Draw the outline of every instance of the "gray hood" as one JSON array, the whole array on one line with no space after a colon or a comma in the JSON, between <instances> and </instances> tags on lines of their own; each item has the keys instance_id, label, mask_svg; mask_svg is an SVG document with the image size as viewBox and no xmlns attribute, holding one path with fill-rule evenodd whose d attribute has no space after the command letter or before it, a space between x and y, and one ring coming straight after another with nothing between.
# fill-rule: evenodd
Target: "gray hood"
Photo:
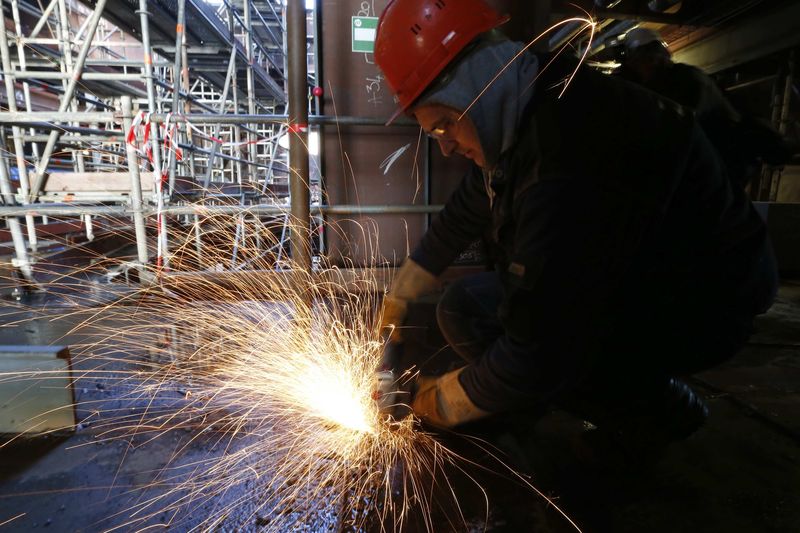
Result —
<instances>
[{"instance_id":1,"label":"gray hood","mask_svg":"<svg viewBox=\"0 0 800 533\"><path fill-rule=\"evenodd\" d=\"M494 168L503 153L511 147L515 139L521 116L533 94L533 84L538 72L538 61L534 54L526 52L512 62L513 58L524 48L523 44L507 40L483 42L463 57L458 62L433 89L423 95L415 105L428 104L440 104L464 111L485 88L489 87L470 109L467 114L476 126L488 170ZM506 69L495 81L491 80L507 65Z\"/></svg>"}]
</instances>

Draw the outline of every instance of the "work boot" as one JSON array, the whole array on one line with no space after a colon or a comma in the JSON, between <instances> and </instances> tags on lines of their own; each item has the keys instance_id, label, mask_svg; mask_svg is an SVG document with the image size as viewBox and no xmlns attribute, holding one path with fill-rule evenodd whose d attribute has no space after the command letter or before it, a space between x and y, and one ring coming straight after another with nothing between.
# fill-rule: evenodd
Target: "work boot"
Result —
<instances>
[{"instance_id":1,"label":"work boot","mask_svg":"<svg viewBox=\"0 0 800 533\"><path fill-rule=\"evenodd\" d=\"M676 378L669 378L663 391L662 401L655 405L654 413L658 418L655 422L660 423L661 433L666 440L672 442L686 439L704 424L709 414L708 408L704 400L684 382Z\"/></svg>"},{"instance_id":2,"label":"work boot","mask_svg":"<svg viewBox=\"0 0 800 533\"><path fill-rule=\"evenodd\" d=\"M668 378L661 387L657 387L648 398L631 398L632 402L640 402L627 409L613 409L601 416L594 416L588 429L580 436L573 449L580 462L586 465L616 469L621 468L639 467L656 462L669 444L686 439L703 425L708 415L708 409L704 401L684 382L676 378Z\"/></svg>"}]
</instances>

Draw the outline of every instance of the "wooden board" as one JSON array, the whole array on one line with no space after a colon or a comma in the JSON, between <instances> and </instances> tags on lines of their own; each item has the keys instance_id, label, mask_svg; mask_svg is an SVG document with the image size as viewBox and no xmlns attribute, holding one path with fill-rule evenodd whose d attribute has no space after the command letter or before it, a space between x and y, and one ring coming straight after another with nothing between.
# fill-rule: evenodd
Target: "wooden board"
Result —
<instances>
[{"instance_id":1,"label":"wooden board","mask_svg":"<svg viewBox=\"0 0 800 533\"><path fill-rule=\"evenodd\" d=\"M68 348L63 346L0 346L0 434L37 434L51 432L74 432L76 421L73 382Z\"/></svg>"},{"instance_id":2,"label":"wooden board","mask_svg":"<svg viewBox=\"0 0 800 533\"><path fill-rule=\"evenodd\" d=\"M44 188L44 193L57 193L62 192L67 193L90 192L129 193L131 189L131 179L129 172L54 172L49 175ZM140 176L142 191L146 194L153 189L154 172L142 172Z\"/></svg>"}]
</instances>

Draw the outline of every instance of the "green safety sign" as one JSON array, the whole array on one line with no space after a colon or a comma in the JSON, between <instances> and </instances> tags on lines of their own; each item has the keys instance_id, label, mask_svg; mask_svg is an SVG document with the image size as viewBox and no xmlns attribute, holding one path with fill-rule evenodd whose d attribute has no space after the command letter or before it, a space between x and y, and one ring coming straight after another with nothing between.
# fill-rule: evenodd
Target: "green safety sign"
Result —
<instances>
[{"instance_id":1,"label":"green safety sign","mask_svg":"<svg viewBox=\"0 0 800 533\"><path fill-rule=\"evenodd\" d=\"M378 21L378 17L360 17L354 16L352 19L352 52L374 53L374 43Z\"/></svg>"}]
</instances>

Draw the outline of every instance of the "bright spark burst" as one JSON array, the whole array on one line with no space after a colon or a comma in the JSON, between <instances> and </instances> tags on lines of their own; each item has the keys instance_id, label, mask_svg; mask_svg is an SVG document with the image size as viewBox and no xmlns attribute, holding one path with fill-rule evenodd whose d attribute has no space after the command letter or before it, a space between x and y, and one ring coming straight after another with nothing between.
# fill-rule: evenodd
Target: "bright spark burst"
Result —
<instances>
[{"instance_id":1,"label":"bright spark burst","mask_svg":"<svg viewBox=\"0 0 800 533\"><path fill-rule=\"evenodd\" d=\"M301 506L305 515L322 514L332 503L368 498L381 523L400 525L412 508L428 515L430 505L419 474L435 471L456 457L420 428L413 416L397 422L379 413L373 394L382 348L374 327L380 290L372 270L317 268L313 273L295 269L290 261L276 262L279 232L274 225L249 216L208 216L201 218L203 255L197 256L193 228L171 239L179 244L173 251L172 265L206 267L229 261L236 223L242 224L237 256L255 271L171 278L166 274L160 282L121 296L115 303L92 308L92 297L82 292L68 296L75 311L62 313L56 319L81 317L73 333L87 337L86 343L71 346L80 377L103 381L120 396L121 406L102 412L104 404L81 403L78 407L93 412L87 419L100 442L128 442L131 449L188 429L196 434L188 442L209 436L226 451L187 466L180 463L181 449L146 488L169 487L142 498L115 519L122 529L145 527L158 515L195 509L255 479L262 485L257 494L238 495L233 504L216 509L203 518L200 530L212 529L245 503L252 514L273 516L267 531L285 531L297 518L291 511ZM48 376L35 372L29 375L0 375L0 380L40 380ZM73 272L50 286L66 287L75 276ZM353 519L357 529L366 516ZM339 517L353 514L342 508Z\"/></svg>"},{"instance_id":2,"label":"bright spark burst","mask_svg":"<svg viewBox=\"0 0 800 533\"><path fill-rule=\"evenodd\" d=\"M175 451L172 459L142 488L137 502L109 519L116 524L110 530L147 528L167 512L173 527L202 509L203 517L192 529L212 530L246 507L249 521L266 514L272 519L262 530L285 531L338 505L338 522L359 530L372 515L384 530L401 530L412 511L432 531L433 485L455 499L456 491L444 471L451 466L470 478L465 461L424 430L412 415L398 421L381 414L372 395L383 346L374 330L380 290L374 269L317 268L312 272L292 268L291 261L276 262L276 253L280 231L272 224L251 216L209 215L199 220L203 253L198 256L194 228L172 236L174 267L208 268L230 261L231 239L239 222L238 257L253 271L163 277L156 283L121 295L114 303L91 307L93 297L82 291L68 297L75 311L61 313L56 319L80 318L73 333L85 336L85 344L71 344L78 377L104 381L114 392L114 409L102 401L79 403L78 408L91 412L83 422L91 423L97 442L127 442L130 451L167 436L189 432L190 438ZM193 443L206 438L225 451L185 464L180 458ZM0 380L46 380L46 373L34 372L29 375L0 374ZM69 286L69 277L61 277L56 283ZM256 481L259 490L243 489ZM357 509L366 498L366 511Z\"/></svg>"}]
</instances>

